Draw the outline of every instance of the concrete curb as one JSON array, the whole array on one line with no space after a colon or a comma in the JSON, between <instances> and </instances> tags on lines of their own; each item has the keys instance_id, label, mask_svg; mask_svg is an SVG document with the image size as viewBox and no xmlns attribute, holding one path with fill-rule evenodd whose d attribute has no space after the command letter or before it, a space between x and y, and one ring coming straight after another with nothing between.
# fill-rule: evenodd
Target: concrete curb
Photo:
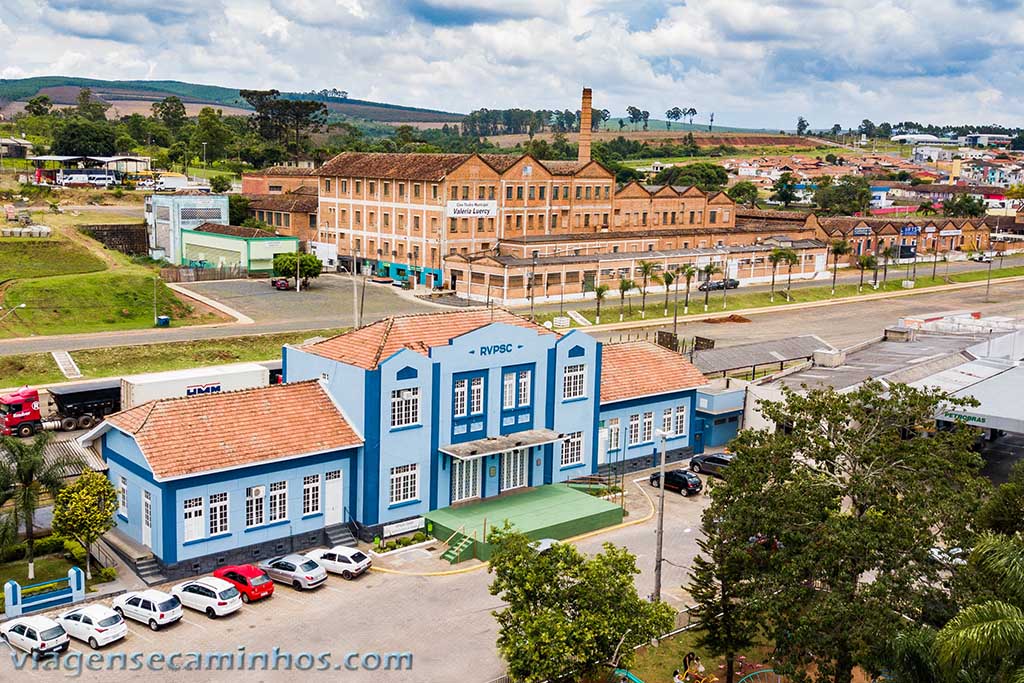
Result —
<instances>
[{"instance_id":1,"label":"concrete curb","mask_svg":"<svg viewBox=\"0 0 1024 683\"><path fill-rule=\"evenodd\" d=\"M986 285L986 280L958 283L924 288L867 294L825 300L791 304L771 305L753 308L730 310L710 310L705 313L682 315L678 317L679 323L699 322L706 319L732 315L748 316L780 311L789 311L841 305L869 301L968 289ZM585 331L592 332L637 329L672 324L673 317L660 317L643 320L609 323L587 327ZM1024 276L1011 276L992 279L992 286L1008 283L1024 282Z\"/></svg>"},{"instance_id":2,"label":"concrete curb","mask_svg":"<svg viewBox=\"0 0 1024 683\"><path fill-rule=\"evenodd\" d=\"M244 324L242 325L254 324L255 320L231 308L220 302L197 293L190 290L177 283L167 283L167 287L182 295L193 299L225 314L235 318L235 324Z\"/></svg>"},{"instance_id":3,"label":"concrete curb","mask_svg":"<svg viewBox=\"0 0 1024 683\"><path fill-rule=\"evenodd\" d=\"M650 496L639 484L634 481L634 485L647 500L650 508L647 514L643 518L634 519L612 526L596 530L561 540L562 543L574 543L612 531L644 523L653 518L656 513L654 503ZM442 571L438 572L408 572L371 566L370 571L380 573L409 576L430 577L448 576L473 572L489 567L489 563L480 563L480 564L460 569Z\"/></svg>"}]
</instances>

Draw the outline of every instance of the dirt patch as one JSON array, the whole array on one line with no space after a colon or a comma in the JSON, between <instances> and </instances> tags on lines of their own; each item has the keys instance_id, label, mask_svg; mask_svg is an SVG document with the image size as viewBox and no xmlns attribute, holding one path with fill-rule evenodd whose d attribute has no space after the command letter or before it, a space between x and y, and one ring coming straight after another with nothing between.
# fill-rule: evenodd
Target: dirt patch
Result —
<instances>
[{"instance_id":1,"label":"dirt patch","mask_svg":"<svg viewBox=\"0 0 1024 683\"><path fill-rule=\"evenodd\" d=\"M225 322L233 322L235 319L219 310L179 292L170 289L171 292L178 300L191 307L192 312L189 316L190 319L194 319L211 318L208 323Z\"/></svg>"},{"instance_id":2,"label":"dirt patch","mask_svg":"<svg viewBox=\"0 0 1024 683\"><path fill-rule=\"evenodd\" d=\"M748 318L734 314L721 317L703 319L699 322L712 324L733 323L748 323L753 322Z\"/></svg>"},{"instance_id":3,"label":"dirt patch","mask_svg":"<svg viewBox=\"0 0 1024 683\"><path fill-rule=\"evenodd\" d=\"M720 133L693 131L692 134L697 144L703 146L729 145L735 147L758 147L777 146L814 148L821 143L804 137L763 133L740 133L724 132ZM681 144L691 132L686 130L632 131L627 129L622 131L604 130L593 133L593 140L598 141L609 141L621 136L626 138L656 145L662 143ZM531 138L526 134L488 136L486 139L502 147L510 147L527 142ZM536 139L552 140L555 133L546 132L534 135ZM574 143L578 142L578 132L564 135L568 141Z\"/></svg>"}]
</instances>

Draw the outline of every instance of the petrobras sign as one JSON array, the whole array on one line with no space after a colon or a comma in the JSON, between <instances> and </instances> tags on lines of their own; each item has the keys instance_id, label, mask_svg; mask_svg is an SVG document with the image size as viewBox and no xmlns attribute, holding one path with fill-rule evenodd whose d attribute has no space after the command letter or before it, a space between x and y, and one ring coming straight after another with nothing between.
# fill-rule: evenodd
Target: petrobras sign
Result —
<instances>
[{"instance_id":1,"label":"petrobras sign","mask_svg":"<svg viewBox=\"0 0 1024 683\"><path fill-rule=\"evenodd\" d=\"M192 385L186 386L186 396L193 396L220 393L221 391L221 383L219 382L212 383Z\"/></svg>"},{"instance_id":2,"label":"petrobras sign","mask_svg":"<svg viewBox=\"0 0 1024 683\"><path fill-rule=\"evenodd\" d=\"M946 229L948 230L943 230L939 232L939 236L959 236L963 234L962 230L958 229Z\"/></svg>"},{"instance_id":3,"label":"petrobras sign","mask_svg":"<svg viewBox=\"0 0 1024 683\"><path fill-rule=\"evenodd\" d=\"M920 234L920 226L902 226L900 233L903 236L916 236Z\"/></svg>"},{"instance_id":4,"label":"petrobras sign","mask_svg":"<svg viewBox=\"0 0 1024 683\"><path fill-rule=\"evenodd\" d=\"M493 200L453 200L446 203L446 214L448 218L470 218L493 217L497 217L497 202Z\"/></svg>"}]
</instances>

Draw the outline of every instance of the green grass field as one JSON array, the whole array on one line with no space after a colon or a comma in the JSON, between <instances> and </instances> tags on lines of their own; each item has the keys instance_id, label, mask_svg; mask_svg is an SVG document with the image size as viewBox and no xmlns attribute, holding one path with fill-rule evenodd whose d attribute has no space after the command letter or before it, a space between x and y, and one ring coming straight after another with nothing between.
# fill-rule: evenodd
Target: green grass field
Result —
<instances>
[{"instance_id":1,"label":"green grass field","mask_svg":"<svg viewBox=\"0 0 1024 683\"><path fill-rule=\"evenodd\" d=\"M343 332L343 328L184 342L176 342L73 351L72 355L86 379L90 379L239 362L271 360L280 358L281 347L286 344L296 344L315 336L332 336ZM48 353L0 356L0 383L4 386L38 385L67 381Z\"/></svg>"},{"instance_id":2,"label":"green grass field","mask_svg":"<svg viewBox=\"0 0 1024 683\"><path fill-rule=\"evenodd\" d=\"M775 302L771 302L770 292L762 291L745 293L742 289L728 291L723 307L723 291L711 291L708 300L707 316L716 316L738 310L785 305L791 303L805 303L854 297L862 294L903 291L902 282L906 272L905 266L890 266L887 282L876 291L866 283L862 292L858 292L858 285L854 283L837 283L835 295L831 295L831 284L814 287L800 287L792 290L792 301L787 301L783 293L785 289L785 276L780 276L776 284ZM943 277L941 264L936 279L931 279L931 264L918 264L915 290L922 290L946 284L983 281L988 277L988 270L977 270L951 274L947 280ZM601 308L601 324L614 323L620 321L620 298L611 290ZM664 292L654 292L647 296L647 319L661 318L665 311ZM640 297L633 296L626 299L623 321L642 321ZM698 291L694 285L690 293L689 315L704 314L705 292ZM997 279L1024 275L1024 265L992 270L992 279ZM590 322L596 322L596 309L591 299L585 308L573 308ZM561 315L555 312L537 314L536 319L543 323ZM679 316L684 315L684 289L680 286L679 299ZM668 315L673 315L673 298L669 294ZM865 283L873 277L870 271L865 273ZM880 269L879 278L883 277Z\"/></svg>"},{"instance_id":3,"label":"green grass field","mask_svg":"<svg viewBox=\"0 0 1024 683\"><path fill-rule=\"evenodd\" d=\"M739 148L734 152L726 155L710 156L663 157L623 160L622 164L631 168L646 167L657 161L664 163L687 165L691 163L706 162L717 163L727 158L753 158L765 156L786 156L790 155L815 156L823 157L830 152L842 156L835 148L826 146L818 147L783 146L771 147L747 147Z\"/></svg>"},{"instance_id":4,"label":"green grass field","mask_svg":"<svg viewBox=\"0 0 1024 683\"><path fill-rule=\"evenodd\" d=\"M106 267L103 261L75 243L62 239L20 238L0 238L0 282L13 278L30 278L100 271Z\"/></svg>"},{"instance_id":5,"label":"green grass field","mask_svg":"<svg viewBox=\"0 0 1024 683\"><path fill-rule=\"evenodd\" d=\"M724 660L713 656L709 651L697 645L700 632L696 630L683 632L659 642L657 646L645 646L636 652L633 665L630 669L631 673L647 683L657 683L671 681L674 669L682 669L682 660L688 653L693 652L699 656L705 667L707 673L713 674L724 681L724 672L718 668L719 664L724 664ZM770 654L768 647L763 645L755 645L740 654L753 664L766 661ZM737 675L734 680L738 680L743 676Z\"/></svg>"}]
</instances>

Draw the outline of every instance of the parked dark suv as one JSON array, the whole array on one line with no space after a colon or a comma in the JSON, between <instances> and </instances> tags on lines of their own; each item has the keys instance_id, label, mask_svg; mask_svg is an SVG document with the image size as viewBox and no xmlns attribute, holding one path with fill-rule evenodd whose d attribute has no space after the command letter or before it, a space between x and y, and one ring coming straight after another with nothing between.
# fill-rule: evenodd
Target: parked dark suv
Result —
<instances>
[{"instance_id":1,"label":"parked dark suv","mask_svg":"<svg viewBox=\"0 0 1024 683\"><path fill-rule=\"evenodd\" d=\"M698 476L684 469L674 469L666 472L665 478L666 486L666 490L676 490L682 495L687 496L700 493L703 487L702 482ZM650 485L658 489L660 482L660 472L655 472L650 475Z\"/></svg>"},{"instance_id":2,"label":"parked dark suv","mask_svg":"<svg viewBox=\"0 0 1024 683\"><path fill-rule=\"evenodd\" d=\"M724 280L703 281L698 287L699 291L706 291L710 289L712 291L718 291L724 289L735 289L739 287L739 280L728 278Z\"/></svg>"},{"instance_id":3,"label":"parked dark suv","mask_svg":"<svg viewBox=\"0 0 1024 683\"><path fill-rule=\"evenodd\" d=\"M696 473L704 473L721 477L724 473L724 470L732 463L734 456L729 453L716 453L714 454L704 454L693 456L690 461L690 469Z\"/></svg>"}]
</instances>

